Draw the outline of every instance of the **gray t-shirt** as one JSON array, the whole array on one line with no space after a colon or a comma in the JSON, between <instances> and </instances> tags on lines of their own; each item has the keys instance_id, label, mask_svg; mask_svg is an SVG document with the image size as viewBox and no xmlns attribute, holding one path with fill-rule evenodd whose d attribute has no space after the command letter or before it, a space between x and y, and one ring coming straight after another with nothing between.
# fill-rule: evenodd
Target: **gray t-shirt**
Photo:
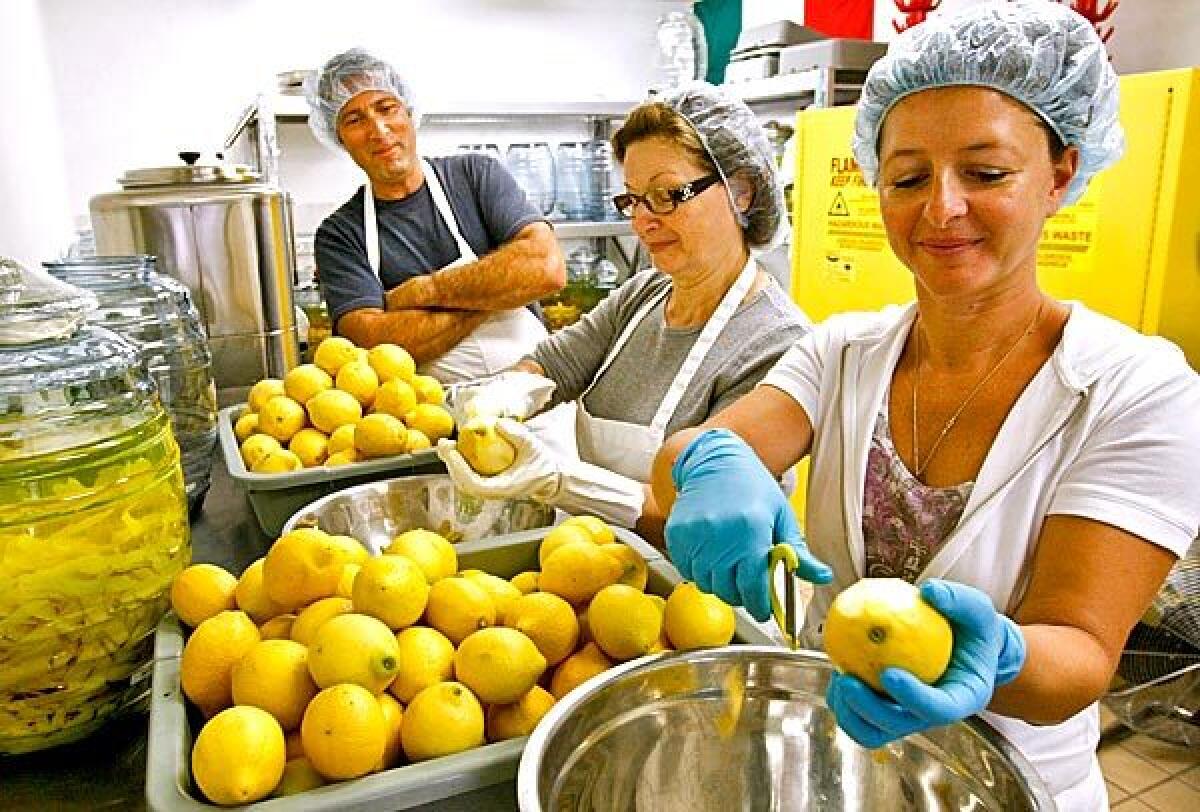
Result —
<instances>
[{"instance_id":1,"label":"gray t-shirt","mask_svg":"<svg viewBox=\"0 0 1200 812\"><path fill-rule=\"evenodd\" d=\"M435 206L427 183L411 195L396 201L375 200L381 252L380 272L377 277L368 264L363 219L363 188L358 189L355 195L323 221L316 232L314 248L321 288L334 323L348 312L362 308L384 308L384 293L412 277L436 271L459 258L458 246ZM476 154L430 158L465 240L481 258L513 238L524 226L544 219L528 201L520 187L498 161L488 155Z\"/></svg>"},{"instance_id":2,"label":"gray t-shirt","mask_svg":"<svg viewBox=\"0 0 1200 812\"><path fill-rule=\"evenodd\" d=\"M741 304L701 364L667 426L667 434L699 424L753 388L785 352L810 329L810 322L773 280ZM703 327L674 328L664 322L665 297L648 312L583 401L591 416L648 426ZM669 277L650 269L634 276L576 323L543 340L531 356L557 384L556 402L575 400L588 387L616 340L646 301L670 285Z\"/></svg>"}]
</instances>

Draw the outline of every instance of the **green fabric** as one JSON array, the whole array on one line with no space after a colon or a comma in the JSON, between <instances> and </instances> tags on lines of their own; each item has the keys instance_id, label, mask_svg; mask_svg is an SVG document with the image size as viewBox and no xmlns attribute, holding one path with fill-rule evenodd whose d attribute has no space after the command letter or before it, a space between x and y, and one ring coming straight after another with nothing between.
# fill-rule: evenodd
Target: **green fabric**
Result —
<instances>
[{"instance_id":1,"label":"green fabric","mask_svg":"<svg viewBox=\"0 0 1200 812\"><path fill-rule=\"evenodd\" d=\"M741 32L742 16L742 0L700 0L694 7L695 14L701 22L705 33L707 44L707 68L706 81L717 86L723 82L730 55Z\"/></svg>"}]
</instances>

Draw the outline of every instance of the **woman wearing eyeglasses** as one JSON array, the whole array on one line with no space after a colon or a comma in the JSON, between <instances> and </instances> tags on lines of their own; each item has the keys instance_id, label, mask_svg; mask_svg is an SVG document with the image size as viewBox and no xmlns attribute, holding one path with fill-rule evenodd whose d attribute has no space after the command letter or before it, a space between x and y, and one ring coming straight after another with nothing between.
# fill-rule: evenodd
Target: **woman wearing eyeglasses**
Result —
<instances>
[{"instance_id":1,"label":"woman wearing eyeglasses","mask_svg":"<svg viewBox=\"0 0 1200 812\"><path fill-rule=\"evenodd\" d=\"M648 487L651 464L666 435L699 424L753 388L785 351L808 331L808 320L755 259L755 252L777 245L787 226L785 206L768 141L750 109L711 85L696 82L676 94L635 107L613 139L614 151L622 165L626 191L613 199L650 254L653 267L633 277L579 321L547 338L508 375L490 385L492 401L523 401L507 412L521 419L545 404L524 396L548 380L554 384L551 404L575 402L577 456L556 454L525 424L501 419L500 430L518 449L515 464L491 478L477 475L448 440L438 449L458 487L487 497L532 497L570 512L596 515L653 539L661 538L664 515L655 504Z\"/></svg>"}]
</instances>

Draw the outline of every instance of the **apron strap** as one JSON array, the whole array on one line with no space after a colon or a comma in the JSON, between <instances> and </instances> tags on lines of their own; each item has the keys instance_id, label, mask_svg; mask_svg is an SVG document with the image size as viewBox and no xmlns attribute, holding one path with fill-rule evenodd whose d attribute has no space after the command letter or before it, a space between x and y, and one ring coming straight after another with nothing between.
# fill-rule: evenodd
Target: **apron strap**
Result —
<instances>
[{"instance_id":1,"label":"apron strap","mask_svg":"<svg viewBox=\"0 0 1200 812\"><path fill-rule=\"evenodd\" d=\"M375 207L375 202L369 178L364 187L363 217L364 233L368 263L374 274L378 277L381 261L380 244Z\"/></svg>"}]
</instances>

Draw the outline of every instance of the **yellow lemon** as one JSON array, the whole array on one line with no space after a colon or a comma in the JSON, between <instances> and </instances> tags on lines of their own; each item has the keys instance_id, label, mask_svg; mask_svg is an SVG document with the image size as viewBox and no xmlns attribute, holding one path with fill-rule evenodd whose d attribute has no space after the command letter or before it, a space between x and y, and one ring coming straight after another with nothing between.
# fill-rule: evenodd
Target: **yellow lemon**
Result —
<instances>
[{"instance_id":1,"label":"yellow lemon","mask_svg":"<svg viewBox=\"0 0 1200 812\"><path fill-rule=\"evenodd\" d=\"M432 376L417 374L409 381L416 393L420 403L439 405L445 403L445 392L440 382Z\"/></svg>"},{"instance_id":2,"label":"yellow lemon","mask_svg":"<svg viewBox=\"0 0 1200 812\"><path fill-rule=\"evenodd\" d=\"M504 625L522 632L532 640L550 666L557 665L573 652L579 640L580 628L576 613L569 603L559 596L546 592L533 592L513 600L503 616Z\"/></svg>"},{"instance_id":3,"label":"yellow lemon","mask_svg":"<svg viewBox=\"0 0 1200 812\"><path fill-rule=\"evenodd\" d=\"M554 696L544 689L536 685L515 703L500 705L492 705L487 708L485 718L485 732L488 741L495 742L529 735L537 724L556 702Z\"/></svg>"},{"instance_id":4,"label":"yellow lemon","mask_svg":"<svg viewBox=\"0 0 1200 812\"><path fill-rule=\"evenodd\" d=\"M172 608L183 623L193 628L221 611L236 609L235 593L238 579L222 568L212 564L203 563L191 565L180 572L173 581L170 592L170 600Z\"/></svg>"},{"instance_id":5,"label":"yellow lemon","mask_svg":"<svg viewBox=\"0 0 1200 812\"><path fill-rule=\"evenodd\" d=\"M329 435L327 446L327 450L330 455L348 449L354 449L355 423L348 423L338 427L333 433Z\"/></svg>"},{"instance_id":6,"label":"yellow lemon","mask_svg":"<svg viewBox=\"0 0 1200 812\"><path fill-rule=\"evenodd\" d=\"M295 614L288 613L274 617L259 626L261 640L284 639L291 639L291 631L296 618Z\"/></svg>"},{"instance_id":7,"label":"yellow lemon","mask_svg":"<svg viewBox=\"0 0 1200 812\"><path fill-rule=\"evenodd\" d=\"M253 473L287 473L303 469L303 464L299 457L288 449L282 449L270 452L251 468Z\"/></svg>"},{"instance_id":8,"label":"yellow lemon","mask_svg":"<svg viewBox=\"0 0 1200 812\"><path fill-rule=\"evenodd\" d=\"M359 356L358 348L346 338L335 336L324 339L317 347L314 352L314 364L330 375L335 376L344 364L356 360Z\"/></svg>"},{"instance_id":9,"label":"yellow lemon","mask_svg":"<svg viewBox=\"0 0 1200 812\"><path fill-rule=\"evenodd\" d=\"M273 437L281 443L285 443L308 424L308 417L304 407L284 394L269 399L259 411L259 431Z\"/></svg>"},{"instance_id":10,"label":"yellow lemon","mask_svg":"<svg viewBox=\"0 0 1200 812\"><path fill-rule=\"evenodd\" d=\"M647 597L652 601L663 620L658 638L648 653L654 654L666 651L673 651L674 647L669 638L666 632L665 619L665 610L666 600L661 596L647 593Z\"/></svg>"},{"instance_id":11,"label":"yellow lemon","mask_svg":"<svg viewBox=\"0 0 1200 812\"><path fill-rule=\"evenodd\" d=\"M247 470L253 470L255 466L270 454L282 450L280 443L274 438L265 434L255 434L245 440L242 444L240 449L242 458Z\"/></svg>"},{"instance_id":12,"label":"yellow lemon","mask_svg":"<svg viewBox=\"0 0 1200 812\"><path fill-rule=\"evenodd\" d=\"M521 572L511 578L510 581L521 593L526 595L538 591L538 572L531 570Z\"/></svg>"},{"instance_id":13,"label":"yellow lemon","mask_svg":"<svg viewBox=\"0 0 1200 812\"><path fill-rule=\"evenodd\" d=\"M247 567L239 579L235 592L237 607L244 612L257 623L264 623L277 616L285 613L286 609L273 601L266 592L263 583L263 568L265 560L261 557Z\"/></svg>"},{"instance_id":14,"label":"yellow lemon","mask_svg":"<svg viewBox=\"0 0 1200 812\"><path fill-rule=\"evenodd\" d=\"M301 364L288 372L283 379L285 394L300 404L305 404L313 397L320 393L333 387L333 380L329 374L314 364Z\"/></svg>"},{"instance_id":15,"label":"yellow lemon","mask_svg":"<svg viewBox=\"0 0 1200 812\"><path fill-rule=\"evenodd\" d=\"M406 708L402 730L402 746L409 759L415 762L468 750L484 743L484 714L479 701L466 686L454 681L435 684L421 691Z\"/></svg>"},{"instance_id":16,"label":"yellow lemon","mask_svg":"<svg viewBox=\"0 0 1200 812\"><path fill-rule=\"evenodd\" d=\"M362 405L354 395L339 389L331 389L320 393L311 399L305 406L313 426L327 434L333 434L339 427L349 424L355 424L363 417Z\"/></svg>"},{"instance_id":17,"label":"yellow lemon","mask_svg":"<svg viewBox=\"0 0 1200 812\"><path fill-rule=\"evenodd\" d=\"M325 434L314 428L304 428L296 433L289 442L288 448L300 461L303 467L315 467L323 464L328 456L328 439Z\"/></svg>"},{"instance_id":18,"label":"yellow lemon","mask_svg":"<svg viewBox=\"0 0 1200 812\"><path fill-rule=\"evenodd\" d=\"M364 361L356 360L345 364L341 367L336 376L336 389L350 393L365 407L369 407L373 402L379 386L379 378L372 368Z\"/></svg>"},{"instance_id":19,"label":"yellow lemon","mask_svg":"<svg viewBox=\"0 0 1200 812\"><path fill-rule=\"evenodd\" d=\"M350 613L333 617L320 626L310 647L309 658L309 670L318 686L324 688L340 683L355 683L376 694L384 691L394 678L399 665L396 638L388 627L377 619L364 614Z\"/></svg>"},{"instance_id":20,"label":"yellow lemon","mask_svg":"<svg viewBox=\"0 0 1200 812\"><path fill-rule=\"evenodd\" d=\"M547 667L547 662L531 639L517 630L505 627L491 627L472 633L459 644L455 657L455 678L470 689L482 702L504 704L515 702L532 688Z\"/></svg>"},{"instance_id":21,"label":"yellow lemon","mask_svg":"<svg viewBox=\"0 0 1200 812\"><path fill-rule=\"evenodd\" d=\"M550 529L547 533L539 547L539 563L543 568L549 555L564 545L571 542L587 542L594 543L594 536L587 528L576 524L568 524L564 523Z\"/></svg>"},{"instance_id":22,"label":"yellow lemon","mask_svg":"<svg viewBox=\"0 0 1200 812\"><path fill-rule=\"evenodd\" d=\"M413 453L417 451L428 449L432 447L432 443L428 436L416 429L409 428L407 435L407 449L409 453Z\"/></svg>"},{"instance_id":23,"label":"yellow lemon","mask_svg":"<svg viewBox=\"0 0 1200 812\"><path fill-rule=\"evenodd\" d=\"M290 639L306 646L311 645L315 638L317 630L326 622L335 616L352 613L355 609L353 602L348 598L337 596L332 596L317 600L300 611L291 627Z\"/></svg>"},{"instance_id":24,"label":"yellow lemon","mask_svg":"<svg viewBox=\"0 0 1200 812\"><path fill-rule=\"evenodd\" d=\"M338 597L351 598L353 590L353 584L357 575L361 570L361 565L354 563L344 564L341 579L340 577L336 593Z\"/></svg>"},{"instance_id":25,"label":"yellow lemon","mask_svg":"<svg viewBox=\"0 0 1200 812\"><path fill-rule=\"evenodd\" d=\"M383 552L388 555L397 555L406 557L418 565L430 583L455 574L458 568L456 552L453 545L444 537L439 534L429 530L417 528L402 533L395 538Z\"/></svg>"},{"instance_id":26,"label":"yellow lemon","mask_svg":"<svg viewBox=\"0 0 1200 812\"><path fill-rule=\"evenodd\" d=\"M232 696L234 704L255 706L270 713L285 732L298 727L309 702L317 693L317 688L308 671L308 648L292 640L264 640L250 648L232 670Z\"/></svg>"},{"instance_id":27,"label":"yellow lemon","mask_svg":"<svg viewBox=\"0 0 1200 812\"><path fill-rule=\"evenodd\" d=\"M883 692L879 677L887 667L905 668L925 683L933 684L943 675L950 659L953 641L952 628L943 616L921 597L918 588L903 580L894 578L866 578L855 583L836 596L827 614L824 627L824 648L834 665L866 682L878 691Z\"/></svg>"},{"instance_id":28,"label":"yellow lemon","mask_svg":"<svg viewBox=\"0 0 1200 812\"><path fill-rule=\"evenodd\" d=\"M613 663L604 654L595 643L589 642L557 666L551 679L550 690L554 697L560 700L576 687L592 677L612 667Z\"/></svg>"},{"instance_id":29,"label":"yellow lemon","mask_svg":"<svg viewBox=\"0 0 1200 812\"><path fill-rule=\"evenodd\" d=\"M390 693L402 702L408 703L423 689L440 682L450 681L453 677L453 668L455 649L449 639L435 629L424 626L412 626L398 633L396 637L399 652L400 666L395 679L389 687Z\"/></svg>"},{"instance_id":30,"label":"yellow lemon","mask_svg":"<svg viewBox=\"0 0 1200 812\"><path fill-rule=\"evenodd\" d=\"M622 566L622 573L618 582L635 588L644 591L648 581L648 569L644 560L638 552L631 547L621 542L601 543L600 549L616 558Z\"/></svg>"},{"instance_id":31,"label":"yellow lemon","mask_svg":"<svg viewBox=\"0 0 1200 812\"><path fill-rule=\"evenodd\" d=\"M450 436L455 428L452 416L443 406L429 403L421 403L405 415L404 419L409 428L419 431L433 442Z\"/></svg>"},{"instance_id":32,"label":"yellow lemon","mask_svg":"<svg viewBox=\"0 0 1200 812\"><path fill-rule=\"evenodd\" d=\"M290 758L285 764L280 782L272 793L272 797L285 797L305 792L325 785L326 781L305 757Z\"/></svg>"},{"instance_id":33,"label":"yellow lemon","mask_svg":"<svg viewBox=\"0 0 1200 812\"><path fill-rule=\"evenodd\" d=\"M616 541L615 533L609 525L598 517L586 515L568 517L562 525L576 525L584 527L592 534L593 541L598 544L609 544Z\"/></svg>"},{"instance_id":34,"label":"yellow lemon","mask_svg":"<svg viewBox=\"0 0 1200 812\"><path fill-rule=\"evenodd\" d=\"M365 563L372 557L366 547L354 537L341 534L328 534L328 541L342 552L347 562L360 565Z\"/></svg>"},{"instance_id":35,"label":"yellow lemon","mask_svg":"<svg viewBox=\"0 0 1200 812\"><path fill-rule=\"evenodd\" d=\"M457 443L457 449L473 470L484 476L492 476L508 469L515 462L516 452L514 445L496 430L497 417L474 417L460 427Z\"/></svg>"},{"instance_id":36,"label":"yellow lemon","mask_svg":"<svg viewBox=\"0 0 1200 812\"><path fill-rule=\"evenodd\" d=\"M425 610L429 592L429 587L424 574L417 564L403 556L385 555L368 560L362 566L352 586L352 598L356 611L373 616L393 630L406 628L419 620Z\"/></svg>"},{"instance_id":37,"label":"yellow lemon","mask_svg":"<svg viewBox=\"0 0 1200 812\"><path fill-rule=\"evenodd\" d=\"M375 770L385 770L397 764L403 754L401 738L403 719L403 707L394 697L387 693L382 693L376 697L384 717L386 731L387 735L384 752Z\"/></svg>"},{"instance_id":38,"label":"yellow lemon","mask_svg":"<svg viewBox=\"0 0 1200 812\"><path fill-rule=\"evenodd\" d=\"M361 461L355 449L346 449L329 455L325 462L325 467L336 467L355 463Z\"/></svg>"},{"instance_id":39,"label":"yellow lemon","mask_svg":"<svg viewBox=\"0 0 1200 812\"><path fill-rule=\"evenodd\" d=\"M252 412L246 412L238 418L234 425L234 433L239 443L242 443L251 436L258 432L259 414Z\"/></svg>"},{"instance_id":40,"label":"yellow lemon","mask_svg":"<svg viewBox=\"0 0 1200 812\"><path fill-rule=\"evenodd\" d=\"M407 428L401 420L389 414L373 413L362 418L357 424L354 431L354 445L362 458L376 458L404 454L407 449Z\"/></svg>"},{"instance_id":41,"label":"yellow lemon","mask_svg":"<svg viewBox=\"0 0 1200 812\"><path fill-rule=\"evenodd\" d=\"M260 639L258 628L245 612L234 610L221 612L199 624L185 644L180 665L181 686L184 694L207 716L212 716L232 704L232 668Z\"/></svg>"},{"instance_id":42,"label":"yellow lemon","mask_svg":"<svg viewBox=\"0 0 1200 812\"><path fill-rule=\"evenodd\" d=\"M330 540L328 534L316 528L299 528L283 535L270 548L266 556L263 570L264 586L271 599L289 611L335 594L344 564L348 562L348 555L340 545Z\"/></svg>"},{"instance_id":43,"label":"yellow lemon","mask_svg":"<svg viewBox=\"0 0 1200 812\"><path fill-rule=\"evenodd\" d=\"M416 407L418 401L415 391L409 383L399 378L395 378L382 383L377 390L373 404L374 412L388 414L397 418L402 418Z\"/></svg>"},{"instance_id":44,"label":"yellow lemon","mask_svg":"<svg viewBox=\"0 0 1200 812\"><path fill-rule=\"evenodd\" d=\"M538 582L541 590L557 594L575 605L580 605L592 599L603 588L617 582L623 572L623 568L616 558L601 550L599 546L589 540L568 542L555 550L545 559Z\"/></svg>"},{"instance_id":45,"label":"yellow lemon","mask_svg":"<svg viewBox=\"0 0 1200 812\"><path fill-rule=\"evenodd\" d=\"M668 638L676 648L681 650L728 645L735 633L736 621L732 608L718 597L701 591L694 583L686 582L675 587L665 604L663 622Z\"/></svg>"},{"instance_id":46,"label":"yellow lemon","mask_svg":"<svg viewBox=\"0 0 1200 812\"><path fill-rule=\"evenodd\" d=\"M339 781L360 777L376 769L386 749L388 734L387 723L377 697L371 692L357 684L336 684L322 690L311 701L304 715L301 731L305 755L316 770L327 780Z\"/></svg>"},{"instance_id":47,"label":"yellow lemon","mask_svg":"<svg viewBox=\"0 0 1200 812\"><path fill-rule=\"evenodd\" d=\"M196 738L191 757L192 773L197 785L209 800L222 805L246 804L267 797L280 782L285 766L284 733L271 715L256 707L240 706L225 710L207 722Z\"/></svg>"},{"instance_id":48,"label":"yellow lemon","mask_svg":"<svg viewBox=\"0 0 1200 812\"><path fill-rule=\"evenodd\" d=\"M647 654L658 639L663 623L663 617L654 603L641 591L625 584L613 584L599 591L590 603L588 610L589 625L594 642L611 658L619 661L631 659Z\"/></svg>"},{"instance_id":49,"label":"yellow lemon","mask_svg":"<svg viewBox=\"0 0 1200 812\"><path fill-rule=\"evenodd\" d=\"M257 382L249 389L247 404L248 410L255 413L260 412L267 401L276 396L285 395L285 388L282 379L268 378Z\"/></svg>"},{"instance_id":50,"label":"yellow lemon","mask_svg":"<svg viewBox=\"0 0 1200 812\"><path fill-rule=\"evenodd\" d=\"M407 382L415 375L416 365L414 359L403 347L389 343L381 343L370 349L367 354L367 361L383 382L387 382L398 379Z\"/></svg>"},{"instance_id":51,"label":"yellow lemon","mask_svg":"<svg viewBox=\"0 0 1200 812\"><path fill-rule=\"evenodd\" d=\"M495 625L496 621L495 606L488 592L478 584L465 578L455 576L439 580L430 587L425 616L426 623L441 632L456 646L469 635L479 630Z\"/></svg>"},{"instance_id":52,"label":"yellow lemon","mask_svg":"<svg viewBox=\"0 0 1200 812\"><path fill-rule=\"evenodd\" d=\"M503 617L507 609L517 598L521 597L521 592L510 582L497 576L477 570L470 570L462 573L462 575L484 587L492 598L497 614L498 619Z\"/></svg>"}]
</instances>

